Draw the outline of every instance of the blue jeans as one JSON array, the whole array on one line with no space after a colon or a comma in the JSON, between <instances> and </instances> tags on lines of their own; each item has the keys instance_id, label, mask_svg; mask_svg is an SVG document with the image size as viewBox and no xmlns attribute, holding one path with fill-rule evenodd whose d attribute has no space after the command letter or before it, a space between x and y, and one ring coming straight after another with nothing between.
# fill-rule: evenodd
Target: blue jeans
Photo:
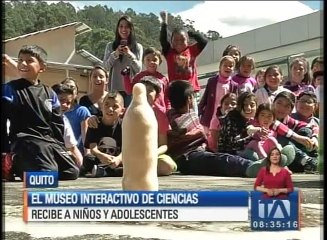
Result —
<instances>
[{"instance_id":1,"label":"blue jeans","mask_svg":"<svg viewBox=\"0 0 327 240\"><path fill-rule=\"evenodd\" d=\"M245 177L246 170L248 166L252 163L252 161L238 156L225 153L216 153L205 151L198 150L194 150L176 159L176 161L179 170L182 174L197 175L221 176L238 177Z\"/></svg>"}]
</instances>

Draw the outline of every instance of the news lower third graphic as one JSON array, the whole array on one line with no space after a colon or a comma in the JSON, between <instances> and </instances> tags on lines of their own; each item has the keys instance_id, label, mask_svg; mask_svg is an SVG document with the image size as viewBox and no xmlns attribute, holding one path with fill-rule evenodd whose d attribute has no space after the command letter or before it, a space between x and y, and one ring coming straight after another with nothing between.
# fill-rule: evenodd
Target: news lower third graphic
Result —
<instances>
[{"instance_id":1,"label":"news lower third graphic","mask_svg":"<svg viewBox=\"0 0 327 240\"><path fill-rule=\"evenodd\" d=\"M300 208L299 193L297 192L290 193L285 199L271 198L264 197L263 193L252 191L251 194L251 230L268 231L298 230L300 230L300 223L299 219L300 215Z\"/></svg>"},{"instance_id":2,"label":"news lower third graphic","mask_svg":"<svg viewBox=\"0 0 327 240\"><path fill-rule=\"evenodd\" d=\"M25 191L24 195L23 218L25 222L64 221L248 221L248 203L249 193L245 191L231 191L227 192L213 191L155 191L151 192L111 191L38 191Z\"/></svg>"},{"instance_id":3,"label":"news lower third graphic","mask_svg":"<svg viewBox=\"0 0 327 240\"><path fill-rule=\"evenodd\" d=\"M24 180L25 189L23 199L23 222L63 222L100 221L105 222L116 221L151 221L155 222L166 221L198 221L209 222L213 221L226 222L250 222L251 229L257 231L270 231L299 230L300 203L298 192L290 193L285 199L271 198L264 197L263 193L254 191L250 192L244 191L122 191L96 190L98 191L55 190L58 186L58 172L26 172Z\"/></svg>"}]
</instances>

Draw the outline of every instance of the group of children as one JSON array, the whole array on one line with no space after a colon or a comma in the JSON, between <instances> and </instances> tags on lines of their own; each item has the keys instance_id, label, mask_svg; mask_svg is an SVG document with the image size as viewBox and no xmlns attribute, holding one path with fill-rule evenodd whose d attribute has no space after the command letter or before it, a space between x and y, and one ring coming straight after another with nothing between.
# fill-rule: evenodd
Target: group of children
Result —
<instances>
[{"instance_id":1,"label":"group of children","mask_svg":"<svg viewBox=\"0 0 327 240\"><path fill-rule=\"evenodd\" d=\"M256 177L259 169L267 164L267 159L275 148L281 153L281 166L288 166L289 171L317 172L319 120L316 116L319 100L315 92L319 86L323 72L321 58L317 58L312 65L314 81L310 81L308 62L303 58L295 58L291 64L291 79L282 86L283 76L280 68L276 65L260 70L255 78L251 77L256 64L251 56L241 56L240 50L235 46L230 45L226 48L220 61L217 75L209 79L201 99L199 97L200 86L198 80L195 60L205 47L208 42L201 34L174 28L169 42L167 36L168 16L166 12L160 12L162 23L160 35L161 52L151 47L144 50L136 43L131 48L139 48L138 54L143 53L142 59L146 70L138 71L136 55L131 52L130 48L117 43L106 47L117 49L108 55L104 64L111 65L124 54L128 54L133 74L120 70L119 74L96 65L90 73L91 92L77 101L78 85L74 79L68 78L50 88L40 82L38 74L46 70L46 51L38 46L25 46L19 51L17 68L20 78L2 85L2 105L4 109L1 121L3 132L10 133L6 138L2 153L13 152L13 173L21 178L23 171L58 171L60 179L75 179L81 176L97 177L108 176L122 176L123 170L121 151L122 141L122 123L128 99L124 94L130 95L134 84L141 82L146 86L148 102L152 107L158 122L158 175L168 175L177 170L184 174L251 177ZM162 54L167 60L168 78L157 70L162 61ZM6 128L7 118L10 122L9 132ZM193 38L196 42L189 45L189 38ZM21 114L25 119L18 118ZM134 32L129 29L129 35ZM126 29L129 25L121 27Z\"/></svg>"}]
</instances>

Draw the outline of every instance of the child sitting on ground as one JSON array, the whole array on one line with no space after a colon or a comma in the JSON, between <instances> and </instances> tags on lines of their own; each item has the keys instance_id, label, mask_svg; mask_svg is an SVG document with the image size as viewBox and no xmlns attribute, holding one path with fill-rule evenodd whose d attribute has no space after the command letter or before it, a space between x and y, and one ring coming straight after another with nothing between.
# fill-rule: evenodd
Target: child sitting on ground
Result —
<instances>
[{"instance_id":1,"label":"child sitting on ground","mask_svg":"<svg viewBox=\"0 0 327 240\"><path fill-rule=\"evenodd\" d=\"M168 155L164 154L167 150L167 132L171 129L166 114L161 111L155 103L160 95L161 89L161 85L159 79L152 76L146 76L141 79L140 83L141 82L146 86L147 92L147 99L153 110L155 114L158 124L158 176L170 175L177 170L177 166L173 159Z\"/></svg>"},{"instance_id":2,"label":"child sitting on ground","mask_svg":"<svg viewBox=\"0 0 327 240\"><path fill-rule=\"evenodd\" d=\"M64 145L64 123L60 111L60 104L56 94L49 87L42 84L39 78L39 74L45 71L47 54L44 49L36 45L30 46L24 46L19 50L17 69L21 78L2 85L2 96L1 100L3 109L1 116L1 124L7 124L7 119L11 120L10 121L9 140L6 135L4 140L10 141L11 146L11 150L14 154L13 161L13 166L14 174L23 180L23 173L29 171L58 171L59 180L73 180L78 178L79 172L79 168L71 157L67 152ZM2 125L1 129L6 129Z\"/></svg>"},{"instance_id":3,"label":"child sitting on ground","mask_svg":"<svg viewBox=\"0 0 327 240\"><path fill-rule=\"evenodd\" d=\"M109 92L103 100L102 107L102 112L103 116L99 118L99 120L97 128L88 128L85 140L85 147L90 149L91 153L85 156L83 161L82 174L87 176L94 177L117 176L122 176L122 168L118 168L122 162L121 150L122 140L122 120L121 118L124 112L124 100L119 92Z\"/></svg>"}]
</instances>

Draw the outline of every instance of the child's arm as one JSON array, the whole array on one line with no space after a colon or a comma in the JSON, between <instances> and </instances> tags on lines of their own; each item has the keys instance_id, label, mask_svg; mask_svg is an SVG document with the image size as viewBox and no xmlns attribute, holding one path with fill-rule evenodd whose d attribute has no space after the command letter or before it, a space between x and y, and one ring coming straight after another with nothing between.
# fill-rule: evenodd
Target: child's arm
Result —
<instances>
[{"instance_id":1,"label":"child's arm","mask_svg":"<svg viewBox=\"0 0 327 240\"><path fill-rule=\"evenodd\" d=\"M133 94L132 93L133 86L131 76L130 78L130 74L127 74L123 76L124 86L125 92L129 95Z\"/></svg>"},{"instance_id":2,"label":"child's arm","mask_svg":"<svg viewBox=\"0 0 327 240\"><path fill-rule=\"evenodd\" d=\"M160 14L162 21L161 25L160 38L160 43L162 48L162 52L164 56L167 54L171 47L169 41L167 40L168 32L167 34L168 19L168 15L166 11L161 11Z\"/></svg>"},{"instance_id":3,"label":"child's arm","mask_svg":"<svg viewBox=\"0 0 327 240\"><path fill-rule=\"evenodd\" d=\"M248 125L246 129L247 129L247 134L250 135L250 136L255 134L256 133L261 131L263 129L260 127L256 127L252 125Z\"/></svg>"},{"instance_id":4,"label":"child's arm","mask_svg":"<svg viewBox=\"0 0 327 240\"><path fill-rule=\"evenodd\" d=\"M81 130L82 142L85 143L86 134L88 126L88 122L86 118L85 121L84 119L81 123ZM88 148L84 148L84 155L86 155L90 153L90 150Z\"/></svg>"},{"instance_id":5,"label":"child's arm","mask_svg":"<svg viewBox=\"0 0 327 240\"><path fill-rule=\"evenodd\" d=\"M273 130L275 130L276 131L278 135L287 137L292 139L306 147L308 150L313 149L314 145L313 141L308 137L302 136L296 133L287 126L279 121L277 120L276 119L273 125Z\"/></svg>"},{"instance_id":6,"label":"child's arm","mask_svg":"<svg viewBox=\"0 0 327 240\"><path fill-rule=\"evenodd\" d=\"M188 35L189 37L194 39L197 43L198 49L199 47L199 52L203 52L202 51L206 46L208 42L208 40L203 36L202 35L202 34L192 31L188 31Z\"/></svg>"},{"instance_id":7,"label":"child's arm","mask_svg":"<svg viewBox=\"0 0 327 240\"><path fill-rule=\"evenodd\" d=\"M5 153L10 152L9 136L7 130L7 120L8 118L6 114L8 110L8 108L6 108L6 103L2 97L1 102L1 110L2 108L1 115L1 132L3 137L1 143L1 153Z\"/></svg>"},{"instance_id":8,"label":"child's arm","mask_svg":"<svg viewBox=\"0 0 327 240\"><path fill-rule=\"evenodd\" d=\"M64 144L64 138L63 140L64 132L64 122L62 114L61 115L60 104L58 98L54 91L51 89L50 88L51 94L50 96L52 101L52 106L51 121L47 124L49 124L51 128L55 139Z\"/></svg>"},{"instance_id":9,"label":"child's arm","mask_svg":"<svg viewBox=\"0 0 327 240\"><path fill-rule=\"evenodd\" d=\"M67 148L68 151L70 151L74 158L76 165L80 168L83 164L83 157L80 151L76 145L72 146L71 148Z\"/></svg>"}]
</instances>

